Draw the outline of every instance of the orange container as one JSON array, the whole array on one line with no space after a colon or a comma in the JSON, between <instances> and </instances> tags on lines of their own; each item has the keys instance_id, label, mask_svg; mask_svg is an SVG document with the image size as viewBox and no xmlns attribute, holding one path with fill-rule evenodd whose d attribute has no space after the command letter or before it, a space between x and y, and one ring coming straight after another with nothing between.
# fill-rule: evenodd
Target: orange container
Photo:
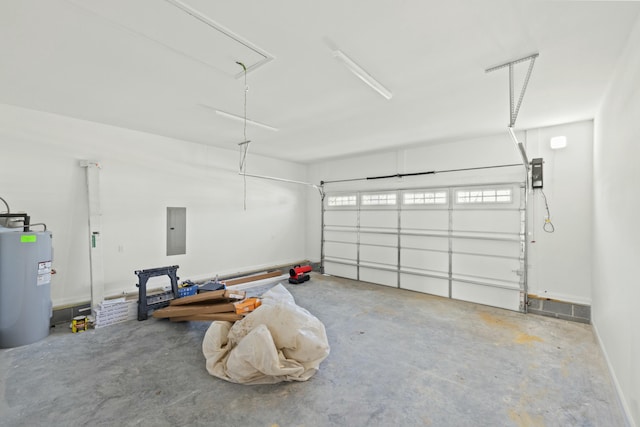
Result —
<instances>
[{"instance_id":1,"label":"orange container","mask_svg":"<svg viewBox=\"0 0 640 427\"><path fill-rule=\"evenodd\" d=\"M253 311L261 305L260 298L248 298L242 301L234 303L235 309L236 314L243 314L248 313Z\"/></svg>"}]
</instances>

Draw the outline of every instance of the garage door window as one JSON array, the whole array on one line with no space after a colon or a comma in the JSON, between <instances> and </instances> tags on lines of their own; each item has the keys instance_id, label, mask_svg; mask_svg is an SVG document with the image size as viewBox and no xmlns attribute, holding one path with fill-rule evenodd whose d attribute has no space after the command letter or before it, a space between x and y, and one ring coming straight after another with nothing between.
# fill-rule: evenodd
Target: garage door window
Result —
<instances>
[{"instance_id":1,"label":"garage door window","mask_svg":"<svg viewBox=\"0 0 640 427\"><path fill-rule=\"evenodd\" d=\"M438 191L436 192L405 192L403 195L403 204L408 205L420 205L447 204L447 193L443 191Z\"/></svg>"},{"instance_id":2,"label":"garage door window","mask_svg":"<svg viewBox=\"0 0 640 427\"><path fill-rule=\"evenodd\" d=\"M356 206L357 199L355 195L342 195L340 196L332 196L328 197L328 206L334 207L347 206Z\"/></svg>"},{"instance_id":3,"label":"garage door window","mask_svg":"<svg viewBox=\"0 0 640 427\"><path fill-rule=\"evenodd\" d=\"M512 193L511 189L483 189L481 190L464 190L456 191L456 203L461 204L476 204L499 203L511 203L512 199Z\"/></svg>"},{"instance_id":4,"label":"garage door window","mask_svg":"<svg viewBox=\"0 0 640 427\"><path fill-rule=\"evenodd\" d=\"M368 206L379 205L396 205L396 193L381 193L379 194L366 194L362 195L361 201L362 205Z\"/></svg>"}]
</instances>

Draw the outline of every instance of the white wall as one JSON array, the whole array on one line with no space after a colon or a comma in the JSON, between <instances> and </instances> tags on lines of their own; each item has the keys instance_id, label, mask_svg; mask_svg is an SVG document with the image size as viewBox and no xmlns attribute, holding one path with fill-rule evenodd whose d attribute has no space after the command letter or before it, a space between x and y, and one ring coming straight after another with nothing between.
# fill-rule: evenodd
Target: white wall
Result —
<instances>
[{"instance_id":1,"label":"white wall","mask_svg":"<svg viewBox=\"0 0 640 427\"><path fill-rule=\"evenodd\" d=\"M529 292L566 301L589 304L591 300L590 246L591 242L591 179L593 132L593 122L587 121L518 133L519 140L526 143L529 158L543 157L545 174L544 186L556 231L552 234L543 233L544 205L538 192L530 195L530 240L536 240L529 247ZM405 148L350 158L343 158L310 165L309 179L313 182L427 171L437 171L521 163L520 156L506 130L503 135ZM325 185L327 192L351 189L372 189L485 183L522 180L524 175L522 166L515 167L428 175L422 177L333 184ZM318 197L309 198L307 252L309 259L320 260L321 205ZM549 138L559 134L567 135L570 146L554 153L549 147Z\"/></svg>"},{"instance_id":2,"label":"white wall","mask_svg":"<svg viewBox=\"0 0 640 427\"><path fill-rule=\"evenodd\" d=\"M529 252L529 293L543 297L590 305L592 301L591 295L592 197L593 131L593 121L580 122L527 131L526 136L528 157L533 158L540 157L544 158L544 193L548 200L552 223L556 232L548 233L543 230L546 213L543 196L539 190L534 191L529 198L530 239ZM567 136L567 147L557 150L551 150L549 143L552 136Z\"/></svg>"},{"instance_id":3,"label":"white wall","mask_svg":"<svg viewBox=\"0 0 640 427\"><path fill-rule=\"evenodd\" d=\"M239 156L234 143L226 150L0 104L0 196L8 201L13 211L27 211L34 222L45 222L54 235L54 267L57 271L52 283L53 306L90 300L88 218L85 171L78 163L80 159L98 160L101 164L102 241L104 254L105 295L136 290L134 270L179 264L178 276L182 279L201 278L296 261L304 258L305 240L305 211L308 189L295 185L247 178L247 211L243 210L243 179L237 175ZM166 207L187 207L187 255L166 256ZM248 172L304 180L306 168L295 164L249 154Z\"/></svg>"},{"instance_id":4,"label":"white wall","mask_svg":"<svg viewBox=\"0 0 640 427\"><path fill-rule=\"evenodd\" d=\"M640 261L640 233L638 229L638 213L640 209L640 192L638 188L640 181L640 87L638 79L640 72L640 18L634 28L595 121L594 173L593 278L593 322L627 410L636 425L640 425L640 311L637 306L640 299L640 283L638 266Z\"/></svg>"}]
</instances>

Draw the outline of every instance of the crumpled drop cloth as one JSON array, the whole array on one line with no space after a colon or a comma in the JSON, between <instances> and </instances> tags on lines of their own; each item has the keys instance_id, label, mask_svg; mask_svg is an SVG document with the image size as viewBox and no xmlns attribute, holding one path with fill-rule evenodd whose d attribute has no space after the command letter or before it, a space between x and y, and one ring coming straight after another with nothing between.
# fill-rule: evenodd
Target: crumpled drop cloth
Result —
<instances>
[{"instance_id":1,"label":"crumpled drop cloth","mask_svg":"<svg viewBox=\"0 0 640 427\"><path fill-rule=\"evenodd\" d=\"M316 373L321 362L329 355L330 349L324 326L319 320L305 309L296 305L293 296L279 283L262 296L262 305L243 319L234 323L221 321L214 321L206 332L202 346L203 353L206 359L206 369L212 375L235 383L250 384L270 384L286 381L306 381Z\"/></svg>"}]
</instances>

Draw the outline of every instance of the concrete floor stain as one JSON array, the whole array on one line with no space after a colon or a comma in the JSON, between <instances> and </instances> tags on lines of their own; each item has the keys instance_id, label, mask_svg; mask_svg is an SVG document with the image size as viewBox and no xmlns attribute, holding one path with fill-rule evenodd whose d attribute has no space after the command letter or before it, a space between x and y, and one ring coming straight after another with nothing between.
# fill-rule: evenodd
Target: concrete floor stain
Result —
<instances>
[{"instance_id":1,"label":"concrete floor stain","mask_svg":"<svg viewBox=\"0 0 640 427\"><path fill-rule=\"evenodd\" d=\"M538 415L536 416L531 416L527 411L518 412L514 410L509 410L509 418L516 423L518 427L545 427L544 421L542 417Z\"/></svg>"},{"instance_id":2,"label":"concrete floor stain","mask_svg":"<svg viewBox=\"0 0 640 427\"><path fill-rule=\"evenodd\" d=\"M519 344L527 344L531 345L534 342L543 342L543 341L540 337L527 334L523 333L518 333L515 340L514 341Z\"/></svg>"},{"instance_id":3,"label":"concrete floor stain","mask_svg":"<svg viewBox=\"0 0 640 427\"><path fill-rule=\"evenodd\" d=\"M522 344L533 345L534 342L544 342L543 339L537 336L531 335L520 331L518 325L511 322L506 321L496 316L486 312L480 312L479 315L485 323L489 325L493 325L498 326L515 333L513 341L518 344Z\"/></svg>"}]
</instances>

